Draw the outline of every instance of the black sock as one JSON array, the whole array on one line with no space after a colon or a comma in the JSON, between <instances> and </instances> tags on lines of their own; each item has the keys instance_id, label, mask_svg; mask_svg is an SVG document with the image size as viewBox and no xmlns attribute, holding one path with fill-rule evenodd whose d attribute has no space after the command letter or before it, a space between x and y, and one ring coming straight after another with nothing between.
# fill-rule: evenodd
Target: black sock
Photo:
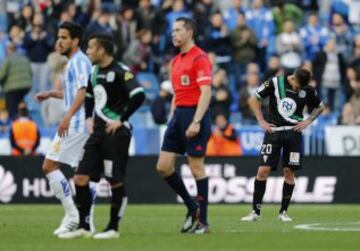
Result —
<instances>
[{"instance_id":1,"label":"black sock","mask_svg":"<svg viewBox=\"0 0 360 251\"><path fill-rule=\"evenodd\" d=\"M283 188L283 194L282 198L281 207L279 213L284 212L282 211L287 211L288 208L290 203L293 192L295 185L296 184L289 184L284 181Z\"/></svg>"},{"instance_id":2,"label":"black sock","mask_svg":"<svg viewBox=\"0 0 360 251\"><path fill-rule=\"evenodd\" d=\"M119 222L123 215L126 207L127 205L127 199L124 185L122 185L111 189L112 193L111 202L110 215L110 219L107 227L104 231L111 230L111 229L117 231Z\"/></svg>"},{"instance_id":3,"label":"black sock","mask_svg":"<svg viewBox=\"0 0 360 251\"><path fill-rule=\"evenodd\" d=\"M256 213L260 215L260 210L262 202L263 197L265 192L266 186L266 180L264 181L262 181L255 179L254 185L253 202L253 209Z\"/></svg>"},{"instance_id":4,"label":"black sock","mask_svg":"<svg viewBox=\"0 0 360 251\"><path fill-rule=\"evenodd\" d=\"M90 218L90 211L92 203L92 197L90 189L88 185L84 186L81 186L75 185L76 190L76 194L75 199L77 208L78 208L80 219L79 224L79 228L83 228L87 230L90 230L89 220Z\"/></svg>"},{"instance_id":5,"label":"black sock","mask_svg":"<svg viewBox=\"0 0 360 251\"><path fill-rule=\"evenodd\" d=\"M169 185L183 200L189 211L194 211L197 207L196 203L192 197L191 197L186 188L184 184L182 179L180 177L175 171L174 173L167 177L165 179Z\"/></svg>"},{"instance_id":6,"label":"black sock","mask_svg":"<svg viewBox=\"0 0 360 251\"><path fill-rule=\"evenodd\" d=\"M203 178L205 179L198 180L196 181L198 194L198 199L200 210L200 222L205 225L208 225L207 218L208 199L208 178Z\"/></svg>"}]
</instances>

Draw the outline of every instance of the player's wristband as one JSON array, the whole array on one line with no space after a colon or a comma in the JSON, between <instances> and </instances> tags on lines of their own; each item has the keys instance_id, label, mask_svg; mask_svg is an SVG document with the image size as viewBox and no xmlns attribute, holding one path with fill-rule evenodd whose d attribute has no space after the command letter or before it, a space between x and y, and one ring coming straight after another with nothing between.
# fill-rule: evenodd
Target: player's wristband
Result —
<instances>
[{"instance_id":1,"label":"player's wristband","mask_svg":"<svg viewBox=\"0 0 360 251\"><path fill-rule=\"evenodd\" d=\"M200 124L201 120L197 119L194 119L193 122L195 124Z\"/></svg>"}]
</instances>

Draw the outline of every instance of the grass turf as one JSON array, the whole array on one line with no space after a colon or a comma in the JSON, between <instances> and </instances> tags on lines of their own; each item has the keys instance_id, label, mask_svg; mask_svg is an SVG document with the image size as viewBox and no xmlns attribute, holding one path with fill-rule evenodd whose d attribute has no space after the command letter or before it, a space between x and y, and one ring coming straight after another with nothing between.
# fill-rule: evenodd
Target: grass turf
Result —
<instances>
[{"instance_id":1,"label":"grass turf","mask_svg":"<svg viewBox=\"0 0 360 251\"><path fill-rule=\"evenodd\" d=\"M179 230L186 210L180 205L132 205L128 207L120 228L121 235L119 239L113 240L95 240L91 239L61 240L53 236L52 233L59 223L62 216L62 209L60 205L0 205L0 251L50 251L54 250L99 251L124 250L131 251L144 250L148 251L197 250L217 251L242 250L250 251L255 250L277 251L281 250L328 251L337 250L356 251L360 250L360 226L360 205L292 205L289 212L294 221L290 223L284 223L276 220L278 206L265 205L262 214L263 219L259 222L241 222L240 217L249 213L250 205L210 205L209 210L209 216L211 227L211 233L207 235L180 234ZM106 225L108 218L108 205L97 205L96 210L96 226L99 231ZM310 231L295 229L296 224L325 223L331 231ZM335 231L331 230L340 227L349 228L354 231Z\"/></svg>"}]
</instances>

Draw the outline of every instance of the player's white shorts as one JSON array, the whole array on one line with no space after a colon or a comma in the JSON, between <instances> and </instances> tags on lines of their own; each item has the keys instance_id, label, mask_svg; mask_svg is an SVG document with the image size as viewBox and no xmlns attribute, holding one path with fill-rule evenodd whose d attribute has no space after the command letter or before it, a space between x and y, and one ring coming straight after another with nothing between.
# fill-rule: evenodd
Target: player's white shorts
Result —
<instances>
[{"instance_id":1,"label":"player's white shorts","mask_svg":"<svg viewBox=\"0 0 360 251\"><path fill-rule=\"evenodd\" d=\"M70 165L72 167L77 167L83 156L84 150L84 146L89 136L89 133L80 133L76 132L67 135L66 137L60 138L56 132L56 134L51 144L50 150L47 153L45 158L58 162Z\"/></svg>"}]
</instances>

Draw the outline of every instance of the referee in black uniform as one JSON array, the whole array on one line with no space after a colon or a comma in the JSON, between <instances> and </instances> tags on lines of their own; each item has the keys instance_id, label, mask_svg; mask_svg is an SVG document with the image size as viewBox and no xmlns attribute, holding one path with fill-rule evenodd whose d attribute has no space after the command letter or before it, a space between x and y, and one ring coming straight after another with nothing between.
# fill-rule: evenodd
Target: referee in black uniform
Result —
<instances>
[{"instance_id":1,"label":"referee in black uniform","mask_svg":"<svg viewBox=\"0 0 360 251\"><path fill-rule=\"evenodd\" d=\"M311 79L311 72L305 69L298 69L291 75L274 77L264 82L257 90L254 96L249 99L249 104L256 117L261 128L265 130L265 135L260 154L261 154L260 164L257 174L254 187L253 204L253 210L248 216L242 217L242 221L255 221L260 219L260 209L265 191L267 178L271 170L276 170L282 151L282 162L284 177L282 200L278 218L281 221L293 221L288 215L287 211L295 185L295 171L301 169L301 159L302 137L301 131L311 124L321 113L323 109L322 103L319 98L314 88L308 85ZM265 120L262 113L259 100L269 96L269 123ZM307 119L303 119L303 111L305 105L313 109L310 115Z\"/></svg>"},{"instance_id":2,"label":"referee in black uniform","mask_svg":"<svg viewBox=\"0 0 360 251\"><path fill-rule=\"evenodd\" d=\"M111 185L111 199L110 220L104 231L94 235L94 239L105 239L116 238L119 236L118 229L118 223L125 210L127 200L124 182L125 176L125 171L128 159L128 149L130 144L131 134L131 126L128 121L129 117L140 107L145 98L144 90L134 81L134 76L126 66L115 61L113 56L114 50L114 43L110 34L98 33L90 36L88 43L87 54L93 65L87 90L86 109L86 115L88 124L92 124L92 120L93 110L95 110L95 116L93 125L88 128L93 128L92 133L84 148L85 153L74 178L76 190L76 202L80 216L80 222L77 230L58 236L61 238L68 239L91 236L93 234L89 230L89 225L88 218L91 206L91 196L88 183L90 179L98 182L102 173Z\"/></svg>"}]
</instances>

